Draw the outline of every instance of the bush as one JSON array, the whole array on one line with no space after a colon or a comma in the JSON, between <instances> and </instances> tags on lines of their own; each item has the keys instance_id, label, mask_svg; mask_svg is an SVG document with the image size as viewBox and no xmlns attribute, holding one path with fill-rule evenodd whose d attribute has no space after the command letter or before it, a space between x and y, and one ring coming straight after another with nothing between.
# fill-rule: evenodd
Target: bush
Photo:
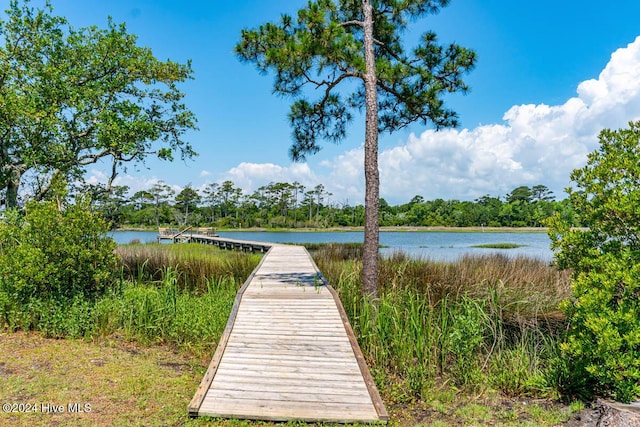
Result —
<instances>
[{"instance_id":1,"label":"bush","mask_svg":"<svg viewBox=\"0 0 640 427\"><path fill-rule=\"evenodd\" d=\"M621 401L630 401L640 396L640 236L640 122L630 124L630 128L617 131L604 130L600 135L600 148L589 155L588 163L584 168L575 170L571 177L575 184L576 190L569 190L570 201L589 229L583 230L571 229L566 221L557 216L549 220L550 234L558 265L572 270L572 299L563 305L570 322L568 339L561 347L569 358L573 384L569 384L569 391L576 394L585 394L579 387L588 386L591 393L608 394Z\"/></svg>"},{"instance_id":2,"label":"bush","mask_svg":"<svg viewBox=\"0 0 640 427\"><path fill-rule=\"evenodd\" d=\"M75 297L94 298L102 294L117 278L117 258L114 252L117 244L110 238L106 237L109 226L102 218L88 210L83 204L71 205L60 211L54 202L31 203L26 206L24 216L9 210L0 226L0 293L4 293L6 299L22 305L34 299L45 300L70 301Z\"/></svg>"}]
</instances>

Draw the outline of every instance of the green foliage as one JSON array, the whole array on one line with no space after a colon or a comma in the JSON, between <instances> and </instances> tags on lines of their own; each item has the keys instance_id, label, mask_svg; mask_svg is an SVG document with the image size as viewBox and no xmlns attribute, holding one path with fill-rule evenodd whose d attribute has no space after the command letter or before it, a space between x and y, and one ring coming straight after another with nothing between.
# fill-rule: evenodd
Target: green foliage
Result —
<instances>
[{"instance_id":1,"label":"green foliage","mask_svg":"<svg viewBox=\"0 0 640 427\"><path fill-rule=\"evenodd\" d=\"M640 266L640 155L640 122L630 123L629 128L616 131L605 130L600 133L600 148L590 154L587 165L574 171L571 176L576 188L568 190L571 203L580 212L588 230L571 229L568 223L558 216L549 221L550 235L558 264L563 267L573 269L573 299L566 302L564 308L571 322L568 339L562 348L570 358L576 385L590 385L592 392L610 394L616 399L627 401L640 397Z\"/></svg>"},{"instance_id":2,"label":"green foliage","mask_svg":"<svg viewBox=\"0 0 640 427\"><path fill-rule=\"evenodd\" d=\"M478 248L483 248L504 249L512 249L521 247L526 245L524 245L513 243L509 243L506 242L502 243L494 243L482 244L474 245L471 247Z\"/></svg>"},{"instance_id":3,"label":"green foliage","mask_svg":"<svg viewBox=\"0 0 640 427\"><path fill-rule=\"evenodd\" d=\"M154 284L142 282L126 282L120 292L109 295L99 301L94 307L94 334L105 336L118 331L122 333L129 339L134 339L143 343L161 343L174 345L188 351L198 354L208 350L218 341L227 322L239 286L238 282L229 277L209 278L205 292L197 293L179 287L178 282L179 273L171 268L167 268L161 281Z\"/></svg>"},{"instance_id":4,"label":"green foliage","mask_svg":"<svg viewBox=\"0 0 640 427\"><path fill-rule=\"evenodd\" d=\"M33 299L63 301L72 299L77 296L91 298L99 296L114 283L117 264L117 259L114 253L116 245L112 239L105 236L108 226L100 216L89 211L81 203L67 207L60 212L54 202L32 203L27 204L25 216L21 217L14 212L9 211L0 227L0 291L4 292L10 300L23 305Z\"/></svg>"},{"instance_id":5,"label":"green foliage","mask_svg":"<svg viewBox=\"0 0 640 427\"><path fill-rule=\"evenodd\" d=\"M152 152L162 159L171 159L177 151L183 158L196 155L192 148L181 136L188 130L195 128L195 117L182 102L183 95L176 84L191 78L191 65L155 59L150 49L138 46L136 36L127 33L126 26L109 21L105 29L94 26L83 28L74 27L63 17L55 16L48 1L42 9L31 8L28 1L13 0L0 23L0 73L1 77L0 97L3 101L0 128L3 137L0 141L0 190L6 189L8 206L16 206L22 177L27 173L37 174L39 185L34 198L42 200L50 190L49 177L58 175L81 180L85 167L101 160L111 161L113 168L109 186L123 163L142 161Z\"/></svg>"}]
</instances>

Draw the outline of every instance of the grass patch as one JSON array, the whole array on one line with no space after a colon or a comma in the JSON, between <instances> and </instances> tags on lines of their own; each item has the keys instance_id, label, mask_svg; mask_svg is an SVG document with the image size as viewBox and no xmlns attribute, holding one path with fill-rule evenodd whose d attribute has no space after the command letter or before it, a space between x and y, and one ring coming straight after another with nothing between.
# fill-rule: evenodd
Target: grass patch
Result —
<instances>
[{"instance_id":1,"label":"grass patch","mask_svg":"<svg viewBox=\"0 0 640 427\"><path fill-rule=\"evenodd\" d=\"M116 252L121 260L124 280L140 282L159 282L163 279L168 268L172 269L178 273L177 284L181 289L187 289L201 292L207 290L208 282L213 278L231 278L238 282L244 281L255 267L261 258L260 254L248 254L243 252L227 251L207 245L197 244L132 244L119 246Z\"/></svg>"},{"instance_id":2,"label":"grass patch","mask_svg":"<svg viewBox=\"0 0 640 427\"><path fill-rule=\"evenodd\" d=\"M485 244L480 244L471 246L471 247L476 248L501 249L513 249L526 246L526 245L519 244L513 243L487 243Z\"/></svg>"},{"instance_id":3,"label":"grass patch","mask_svg":"<svg viewBox=\"0 0 640 427\"><path fill-rule=\"evenodd\" d=\"M186 420L186 406L194 391L194 386L204 373L203 367L192 359L165 348L143 348L119 339L96 343L79 340L61 340L45 339L39 334L18 332L0 334L0 352L3 356L0 366L0 379L3 385L2 403L11 402L36 405L38 411L23 413L0 413L0 424L16 426L48 426L101 425L156 426L177 425L182 420ZM63 405L64 413L44 413L47 409L41 405ZM82 408L91 410L83 413L69 412L68 404L80 403Z\"/></svg>"}]
</instances>

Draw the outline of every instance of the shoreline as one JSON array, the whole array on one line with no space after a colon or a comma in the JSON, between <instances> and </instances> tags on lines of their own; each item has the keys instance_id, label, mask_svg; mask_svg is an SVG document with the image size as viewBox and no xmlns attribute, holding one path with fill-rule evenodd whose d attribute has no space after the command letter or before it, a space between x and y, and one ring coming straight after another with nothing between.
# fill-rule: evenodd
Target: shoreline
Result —
<instances>
[{"instance_id":1,"label":"shoreline","mask_svg":"<svg viewBox=\"0 0 640 427\"><path fill-rule=\"evenodd\" d=\"M484 227L480 226L464 227L432 226L380 226L380 232L450 232L454 233L475 232L480 233L484 232L489 233L548 233L548 227ZM228 232L276 232L291 233L298 232L302 233L307 232L364 232L364 227L358 226L356 227L339 227L317 228L266 228L262 227L246 228L217 228L213 227L215 231ZM140 231L157 232L157 228L153 227L149 228L143 227L119 227L111 231Z\"/></svg>"}]
</instances>

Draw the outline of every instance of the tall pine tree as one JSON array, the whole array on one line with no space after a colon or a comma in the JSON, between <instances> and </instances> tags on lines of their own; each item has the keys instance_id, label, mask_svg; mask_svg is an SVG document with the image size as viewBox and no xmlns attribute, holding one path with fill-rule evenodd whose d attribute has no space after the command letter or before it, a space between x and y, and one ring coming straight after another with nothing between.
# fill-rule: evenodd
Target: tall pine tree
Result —
<instances>
[{"instance_id":1,"label":"tall pine tree","mask_svg":"<svg viewBox=\"0 0 640 427\"><path fill-rule=\"evenodd\" d=\"M255 64L262 73L272 71L275 75L274 92L293 98L289 119L294 134L290 154L294 161L305 160L306 156L318 152L320 140L338 142L346 136L346 126L352 118L352 111L365 109L365 231L363 265L363 293L375 299L378 294L379 195L378 132L392 132L416 122L442 128L457 125L457 114L444 106L443 94L469 90L461 76L473 68L476 57L474 52L454 44L442 47L432 31L422 35L419 45L408 53L401 37L410 22L425 15L434 14L448 4L449 0L310 0L305 8L299 10L296 18L284 14L278 23L267 23L256 29L244 29L235 51L241 59ZM312 94L317 97L313 102L308 99Z\"/></svg>"}]
</instances>

